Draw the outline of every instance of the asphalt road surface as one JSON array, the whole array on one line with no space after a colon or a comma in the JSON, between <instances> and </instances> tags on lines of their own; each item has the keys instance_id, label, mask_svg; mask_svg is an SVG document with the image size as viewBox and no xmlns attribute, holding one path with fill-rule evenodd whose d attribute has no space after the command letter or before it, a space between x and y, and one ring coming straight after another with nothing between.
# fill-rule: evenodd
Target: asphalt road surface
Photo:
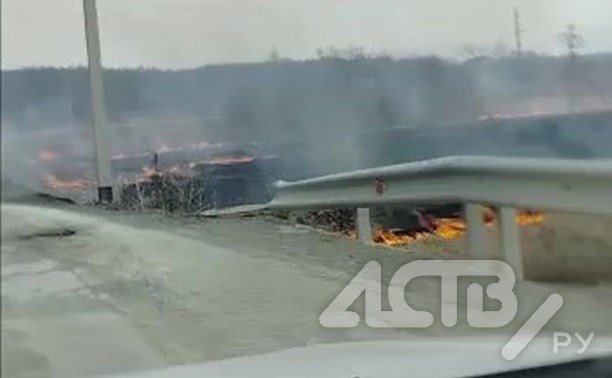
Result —
<instances>
[{"instance_id":1,"label":"asphalt road surface","mask_svg":"<svg viewBox=\"0 0 612 378\"><path fill-rule=\"evenodd\" d=\"M565 299L564 306L542 333L564 330L585 333L596 332L594 342L612 333L611 285L605 282L573 283L520 283L516 289L519 297L519 316L508 326L500 330L474 331L465 324L465 296L459 296L459 325L449 330L437 323L430 329L419 330L372 329L362 325L354 329L332 330L323 328L318 321L319 314L369 260L381 262L385 282L401 264L418 259L461 257L458 244L423 244L411 246L403 251L360 245L357 241L266 218L223 218L200 220L174 218L153 214L131 214L65 205L43 206L2 204L2 377L71 377L121 373L263 353L295 347L337 342L463 336L486 333L509 335L518 329L551 292L559 292ZM432 278L418 279L407 288L406 298L413 307L439 313L441 304L439 298L439 282ZM363 305L359 300L354 309L362 314ZM607 249L605 242L599 242L597 248ZM610 261L598 258L599 266ZM567 257L559 266L567 268Z\"/></svg>"}]
</instances>

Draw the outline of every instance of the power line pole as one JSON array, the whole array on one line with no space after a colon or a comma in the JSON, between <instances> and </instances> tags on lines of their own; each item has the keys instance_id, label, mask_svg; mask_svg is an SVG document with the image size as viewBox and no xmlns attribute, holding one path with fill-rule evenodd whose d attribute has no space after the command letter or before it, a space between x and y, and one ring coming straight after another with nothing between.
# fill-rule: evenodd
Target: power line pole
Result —
<instances>
[{"instance_id":1,"label":"power line pole","mask_svg":"<svg viewBox=\"0 0 612 378\"><path fill-rule=\"evenodd\" d=\"M518 8L514 7L514 30L515 38L516 52L516 56L520 58L523 54L522 47L522 37L524 30L522 26L521 17L520 13Z\"/></svg>"},{"instance_id":2,"label":"power line pole","mask_svg":"<svg viewBox=\"0 0 612 378\"><path fill-rule=\"evenodd\" d=\"M96 6L96 0L83 0L86 40L87 44L88 62L91 96L91 103L93 119L93 134L96 157L97 189L98 189L98 201L109 203L113 201L111 164L109 131L107 126L103 72L101 61L100 43L97 11Z\"/></svg>"}]
</instances>

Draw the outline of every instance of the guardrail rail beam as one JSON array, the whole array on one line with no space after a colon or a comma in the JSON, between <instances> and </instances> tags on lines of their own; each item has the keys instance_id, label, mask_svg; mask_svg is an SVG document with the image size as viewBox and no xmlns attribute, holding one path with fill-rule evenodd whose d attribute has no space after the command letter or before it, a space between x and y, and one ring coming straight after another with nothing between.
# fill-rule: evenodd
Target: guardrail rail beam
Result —
<instances>
[{"instance_id":1,"label":"guardrail rail beam","mask_svg":"<svg viewBox=\"0 0 612 378\"><path fill-rule=\"evenodd\" d=\"M498 244L501 248L503 259L513 267L518 280L523 277L523 261L520 247L519 230L516 220L516 209L520 208L547 211L574 212L605 215L612 215L612 160L599 159L579 160L544 158L521 158L458 156L342 173L295 182L277 183L277 195L267 208L279 210L304 210L342 208L362 208L358 213L357 225L360 240L371 243L371 227L367 208L382 206L464 203L467 228L466 243L470 257L476 259L490 258L489 250L496 247L490 242L483 224L480 204L496 207L498 215Z\"/></svg>"}]
</instances>

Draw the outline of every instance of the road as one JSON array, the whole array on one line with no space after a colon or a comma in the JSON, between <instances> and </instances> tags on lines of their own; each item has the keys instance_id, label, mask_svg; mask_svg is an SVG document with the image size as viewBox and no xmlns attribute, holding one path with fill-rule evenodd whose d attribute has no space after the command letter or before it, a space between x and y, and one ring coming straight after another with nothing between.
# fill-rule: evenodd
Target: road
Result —
<instances>
[{"instance_id":1,"label":"road","mask_svg":"<svg viewBox=\"0 0 612 378\"><path fill-rule=\"evenodd\" d=\"M289 348L327 343L373 340L401 340L425 337L464 336L484 333L469 329L465 323L465 298L459 297L459 325L449 330L437 323L432 328L420 331L373 329L363 326L347 330L329 330L319 326L319 314L363 266L367 261L376 260L382 264L384 281L402 264L421 258L449 257L443 246L415 245L404 251L362 245L351 239L323 233L264 217L197 220L158 215L115 212L65 205L45 206L2 204L2 377L70 377L121 373L263 353ZM609 301L612 289L610 284L549 284L521 283L517 288L520 306L519 315L509 326L492 332L504 335L515 331L552 291L564 295L565 305L544 331L564 330L602 335L611 334L612 305ZM413 306L439 315L439 282L434 279L419 279L409 286L406 297ZM362 303L358 300L356 311L361 312Z\"/></svg>"}]
</instances>

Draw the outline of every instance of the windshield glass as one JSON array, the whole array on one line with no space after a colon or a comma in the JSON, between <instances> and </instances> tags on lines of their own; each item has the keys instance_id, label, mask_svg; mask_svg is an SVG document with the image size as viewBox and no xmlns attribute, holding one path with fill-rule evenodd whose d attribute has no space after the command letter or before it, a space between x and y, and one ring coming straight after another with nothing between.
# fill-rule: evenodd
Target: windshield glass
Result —
<instances>
[{"instance_id":1,"label":"windshield glass","mask_svg":"<svg viewBox=\"0 0 612 378\"><path fill-rule=\"evenodd\" d=\"M190 365L203 374L229 375L225 366L239 366L237 374L292 375L392 376L396 371L429 376L474 376L611 353L612 279L612 13L611 1L453 0L128 0L3 0L2 17L2 375L7 377L116 375Z\"/></svg>"}]
</instances>

